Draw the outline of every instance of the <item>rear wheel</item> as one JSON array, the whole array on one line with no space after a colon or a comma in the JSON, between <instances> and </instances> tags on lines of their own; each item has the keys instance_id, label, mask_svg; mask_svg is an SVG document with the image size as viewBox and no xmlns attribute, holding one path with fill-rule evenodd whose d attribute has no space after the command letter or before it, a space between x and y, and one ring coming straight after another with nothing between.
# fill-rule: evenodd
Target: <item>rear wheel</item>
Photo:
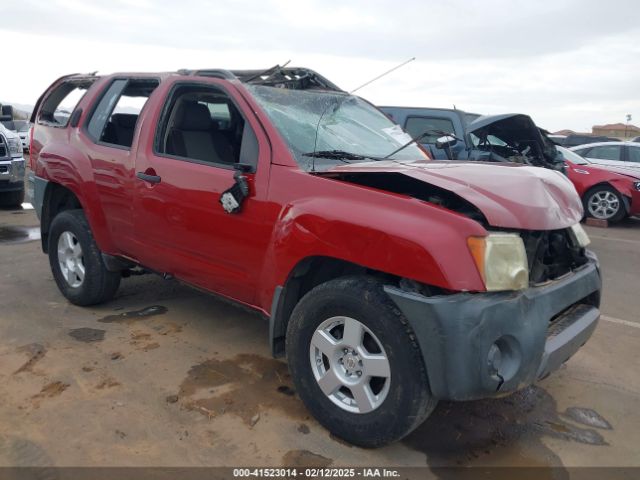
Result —
<instances>
[{"instance_id":1,"label":"rear wheel","mask_svg":"<svg viewBox=\"0 0 640 480\"><path fill-rule=\"evenodd\" d=\"M79 305L90 305L100 303L113 298L120 282L121 276L120 272L111 272L107 270L99 250L96 244L85 216L82 210L66 210L57 215L52 222L48 240L48 248L50 264L54 278L59 289L70 302Z\"/></svg>"},{"instance_id":2,"label":"rear wheel","mask_svg":"<svg viewBox=\"0 0 640 480\"><path fill-rule=\"evenodd\" d=\"M370 277L344 277L324 283L308 292L295 308L287 329L287 356L293 380L300 397L316 419L335 435L353 444L365 447L378 447L400 439L422 423L435 407L436 402L430 394L424 362L414 336L404 317L384 292L381 283Z\"/></svg>"},{"instance_id":3,"label":"rear wheel","mask_svg":"<svg viewBox=\"0 0 640 480\"><path fill-rule=\"evenodd\" d=\"M24 202L25 194L24 188L23 190L9 192L3 193L5 194L0 195L0 205L7 207L19 207Z\"/></svg>"},{"instance_id":4,"label":"rear wheel","mask_svg":"<svg viewBox=\"0 0 640 480\"><path fill-rule=\"evenodd\" d=\"M586 215L593 218L615 222L622 220L626 215L626 208L621 194L611 186L607 185L600 185L594 187L587 192L584 197L584 207Z\"/></svg>"}]
</instances>

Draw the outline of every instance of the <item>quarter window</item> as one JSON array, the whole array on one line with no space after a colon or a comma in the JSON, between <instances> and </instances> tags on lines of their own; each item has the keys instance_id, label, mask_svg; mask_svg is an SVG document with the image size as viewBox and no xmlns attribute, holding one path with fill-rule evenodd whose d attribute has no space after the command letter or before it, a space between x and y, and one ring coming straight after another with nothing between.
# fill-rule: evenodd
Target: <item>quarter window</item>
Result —
<instances>
[{"instance_id":1,"label":"quarter window","mask_svg":"<svg viewBox=\"0 0 640 480\"><path fill-rule=\"evenodd\" d=\"M455 131L454 125L450 119L433 117L409 117L406 122L405 129L413 139L414 138L430 130L439 130L448 133L454 133ZM437 139L443 135L433 133L422 138L421 143L435 143Z\"/></svg>"},{"instance_id":2,"label":"quarter window","mask_svg":"<svg viewBox=\"0 0 640 480\"><path fill-rule=\"evenodd\" d=\"M49 126L60 127L66 127L73 111L88 89L96 79L84 79L79 81L72 81L64 82L53 90L44 100L37 118L37 123Z\"/></svg>"},{"instance_id":3,"label":"quarter window","mask_svg":"<svg viewBox=\"0 0 640 480\"><path fill-rule=\"evenodd\" d=\"M628 150L628 158L630 162L639 163L640 163L640 147L633 147L629 146L627 152Z\"/></svg>"}]
</instances>

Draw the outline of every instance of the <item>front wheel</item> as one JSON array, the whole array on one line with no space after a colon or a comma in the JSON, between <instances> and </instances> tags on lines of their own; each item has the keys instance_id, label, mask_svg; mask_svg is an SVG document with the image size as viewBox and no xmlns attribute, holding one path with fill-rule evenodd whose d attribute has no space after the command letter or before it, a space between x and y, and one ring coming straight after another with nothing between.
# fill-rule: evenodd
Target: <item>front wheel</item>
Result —
<instances>
[{"instance_id":1,"label":"front wheel","mask_svg":"<svg viewBox=\"0 0 640 480\"><path fill-rule=\"evenodd\" d=\"M58 288L71 303L83 306L101 303L110 299L114 296L120 282L121 276L120 272L111 272L107 270L88 223L82 210L66 210L57 215L52 221L49 233L48 244L48 251L51 269Z\"/></svg>"},{"instance_id":2,"label":"front wheel","mask_svg":"<svg viewBox=\"0 0 640 480\"><path fill-rule=\"evenodd\" d=\"M365 447L378 447L400 439L422 423L437 405L429 390L425 365L414 335L402 314L384 292L381 283L372 278L359 276L335 279L313 289L305 295L293 311L287 330L286 351L292 377L300 397L316 419L335 435L353 444Z\"/></svg>"},{"instance_id":3,"label":"front wheel","mask_svg":"<svg viewBox=\"0 0 640 480\"><path fill-rule=\"evenodd\" d=\"M584 196L584 208L587 216L598 219L605 220L613 223L622 220L626 215L626 210L622 196L619 192L609 185L599 185L590 189Z\"/></svg>"}]
</instances>

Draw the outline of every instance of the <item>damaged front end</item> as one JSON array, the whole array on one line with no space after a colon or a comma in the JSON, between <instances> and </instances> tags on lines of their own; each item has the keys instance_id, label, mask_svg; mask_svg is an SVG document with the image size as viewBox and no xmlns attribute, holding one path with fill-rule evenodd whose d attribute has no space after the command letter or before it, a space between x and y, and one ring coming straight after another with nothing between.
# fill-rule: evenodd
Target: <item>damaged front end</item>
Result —
<instances>
[{"instance_id":1,"label":"damaged front end","mask_svg":"<svg viewBox=\"0 0 640 480\"><path fill-rule=\"evenodd\" d=\"M479 117L467 125L466 132L468 139L468 148L463 154L467 160L494 162L510 162L547 168L564 172L564 161L554 144L535 124L529 116L521 114L501 114L503 115L485 116Z\"/></svg>"}]
</instances>

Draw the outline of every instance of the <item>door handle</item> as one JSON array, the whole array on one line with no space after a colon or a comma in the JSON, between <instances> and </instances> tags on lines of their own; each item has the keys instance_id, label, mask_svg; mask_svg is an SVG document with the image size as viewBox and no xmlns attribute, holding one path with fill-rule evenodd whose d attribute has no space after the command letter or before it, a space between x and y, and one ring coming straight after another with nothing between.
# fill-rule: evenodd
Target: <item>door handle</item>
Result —
<instances>
[{"instance_id":1,"label":"door handle","mask_svg":"<svg viewBox=\"0 0 640 480\"><path fill-rule=\"evenodd\" d=\"M156 175L153 175L142 172L137 172L136 176L139 179L149 183L154 184L160 183L161 179L161 177Z\"/></svg>"}]
</instances>

